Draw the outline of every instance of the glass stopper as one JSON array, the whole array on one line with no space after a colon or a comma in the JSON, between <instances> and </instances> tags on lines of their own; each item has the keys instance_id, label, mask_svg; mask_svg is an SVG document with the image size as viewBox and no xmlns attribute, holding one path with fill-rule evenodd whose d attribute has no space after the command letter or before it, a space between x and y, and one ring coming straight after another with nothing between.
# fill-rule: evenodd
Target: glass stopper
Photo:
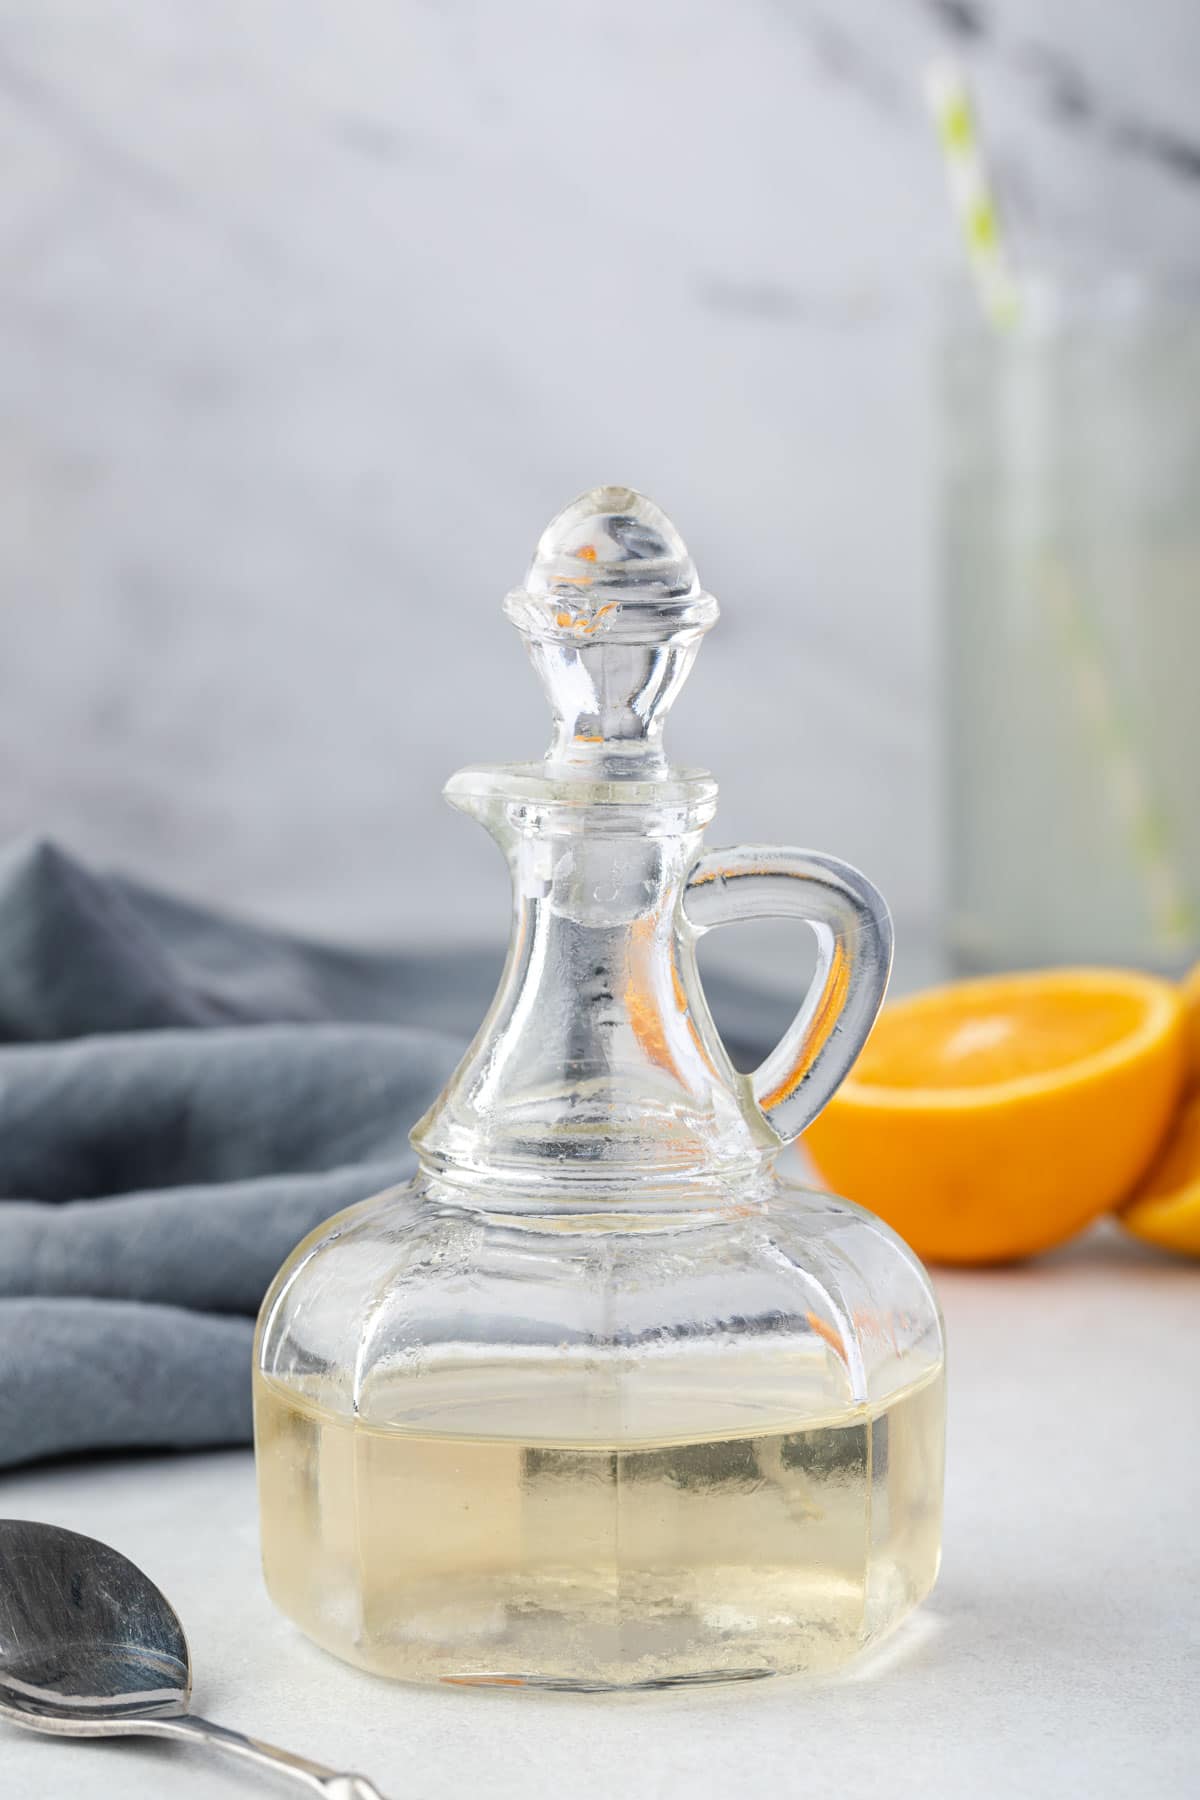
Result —
<instances>
[{"instance_id":1,"label":"glass stopper","mask_svg":"<svg viewBox=\"0 0 1200 1800\"><path fill-rule=\"evenodd\" d=\"M687 676L702 637L718 617L717 601L701 588L690 554L676 528L652 500L625 487L605 486L580 495L553 519L540 538L524 584L506 595L505 613L522 632L554 712L555 733L545 761L555 775L589 779L648 779L666 771L661 740L666 713Z\"/></svg>"}]
</instances>

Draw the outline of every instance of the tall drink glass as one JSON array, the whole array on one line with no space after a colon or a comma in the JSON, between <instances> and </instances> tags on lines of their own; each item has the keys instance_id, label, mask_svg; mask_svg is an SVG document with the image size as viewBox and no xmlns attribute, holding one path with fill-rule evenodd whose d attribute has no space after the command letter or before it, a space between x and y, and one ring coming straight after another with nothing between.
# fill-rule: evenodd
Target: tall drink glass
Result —
<instances>
[{"instance_id":1,"label":"tall drink glass","mask_svg":"<svg viewBox=\"0 0 1200 1800\"><path fill-rule=\"evenodd\" d=\"M952 961L964 972L1068 962L1113 962L1177 973L1200 955L1200 309L1196 296L1112 281L1072 292L1034 295L1013 330L1000 333L963 305L951 308L942 334L944 503L941 538L946 693L948 934Z\"/></svg>"}]
</instances>

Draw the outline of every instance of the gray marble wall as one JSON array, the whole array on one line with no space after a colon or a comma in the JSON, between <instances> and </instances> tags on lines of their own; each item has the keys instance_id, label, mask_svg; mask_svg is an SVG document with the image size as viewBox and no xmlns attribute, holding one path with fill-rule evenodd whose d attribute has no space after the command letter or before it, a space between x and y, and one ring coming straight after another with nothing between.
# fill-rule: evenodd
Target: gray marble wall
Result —
<instances>
[{"instance_id":1,"label":"gray marble wall","mask_svg":"<svg viewBox=\"0 0 1200 1800\"><path fill-rule=\"evenodd\" d=\"M673 723L675 754L708 763L724 781L719 837L811 841L859 860L893 897L902 936L928 933L938 903L932 294L959 258L919 84L929 54L950 43L974 74L1010 212L1028 261L1200 265L1200 12L1191 0L634 0L443 0L0 0L0 833L52 832L91 856L296 926L357 935L487 936L501 929L505 883L493 849L438 800L441 779L462 761L538 753L546 734L541 699L497 604L556 506L598 480L643 486L673 513L725 610Z\"/></svg>"}]
</instances>

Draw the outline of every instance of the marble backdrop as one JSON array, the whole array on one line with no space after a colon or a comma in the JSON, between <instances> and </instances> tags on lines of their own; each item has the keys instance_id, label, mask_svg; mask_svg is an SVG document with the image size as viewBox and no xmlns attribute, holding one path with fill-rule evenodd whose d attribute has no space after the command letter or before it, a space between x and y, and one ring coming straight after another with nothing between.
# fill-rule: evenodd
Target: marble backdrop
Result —
<instances>
[{"instance_id":1,"label":"marble backdrop","mask_svg":"<svg viewBox=\"0 0 1200 1800\"><path fill-rule=\"evenodd\" d=\"M441 779L462 761L538 754L547 733L542 701L498 604L557 505L599 480L643 486L674 515L725 612L673 721L674 754L711 765L724 784L716 837L812 842L860 861L894 899L902 943L929 936L937 910L935 290L959 260L919 84L928 56L949 44L975 77L1009 211L1028 260L1169 264L1187 274L1200 262L1200 12L1191 0L656 0L352 0L0 0L0 834L51 832L93 857L292 925L364 938L497 935L506 885L492 846L439 801Z\"/></svg>"}]
</instances>

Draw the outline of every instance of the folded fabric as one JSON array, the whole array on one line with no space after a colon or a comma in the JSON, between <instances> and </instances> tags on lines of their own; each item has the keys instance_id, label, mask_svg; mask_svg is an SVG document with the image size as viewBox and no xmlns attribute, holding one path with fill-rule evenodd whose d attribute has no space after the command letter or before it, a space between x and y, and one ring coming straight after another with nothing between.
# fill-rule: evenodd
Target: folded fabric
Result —
<instances>
[{"instance_id":1,"label":"folded fabric","mask_svg":"<svg viewBox=\"0 0 1200 1800\"><path fill-rule=\"evenodd\" d=\"M484 1012L500 969L500 949L396 954L334 949L231 919L116 877L95 874L52 845L35 842L0 852L0 1468L45 1455L113 1448L190 1446L245 1441L250 1433L250 1348L254 1313L275 1270L296 1242L333 1212L410 1174L409 1129L442 1088ZM785 1028L789 1006L717 978L707 984L736 1058L753 1062Z\"/></svg>"}]
</instances>

